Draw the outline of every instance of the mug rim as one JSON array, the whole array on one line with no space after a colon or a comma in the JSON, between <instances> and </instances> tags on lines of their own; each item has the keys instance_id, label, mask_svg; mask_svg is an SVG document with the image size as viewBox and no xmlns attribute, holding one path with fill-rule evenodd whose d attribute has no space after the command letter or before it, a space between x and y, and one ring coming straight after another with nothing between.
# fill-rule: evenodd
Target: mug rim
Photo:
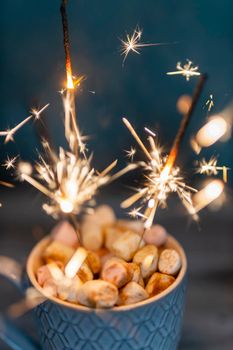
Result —
<instances>
[{"instance_id":1,"label":"mug rim","mask_svg":"<svg viewBox=\"0 0 233 350\"><path fill-rule=\"evenodd\" d=\"M186 255L182 246L172 235L168 235L167 239L169 244L173 248L177 250L181 258L182 265L178 275L174 283L162 292L154 296L140 302L133 304L119 306L115 306L111 308L104 309L100 309L90 308L85 306L64 301L56 297L50 296L51 297L46 296L46 300L45 301L49 300L54 303L59 305L73 310L85 312L89 313L98 311L111 312L121 312L139 308L159 301L174 291L182 282L186 274L187 270L187 260ZM31 283L37 291L44 295L43 289L38 283L35 275L34 266L34 262L37 257L38 260L41 256L40 252L51 240L51 236L46 236L41 240L37 243L31 251L28 257L26 267L27 274Z\"/></svg>"}]
</instances>

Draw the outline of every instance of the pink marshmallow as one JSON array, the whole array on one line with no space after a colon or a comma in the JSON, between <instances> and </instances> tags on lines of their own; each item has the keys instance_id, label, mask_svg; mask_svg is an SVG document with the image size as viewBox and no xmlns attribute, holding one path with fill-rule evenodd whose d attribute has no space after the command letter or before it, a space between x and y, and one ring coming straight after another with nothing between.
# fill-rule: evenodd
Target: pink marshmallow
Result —
<instances>
[{"instance_id":1,"label":"pink marshmallow","mask_svg":"<svg viewBox=\"0 0 233 350\"><path fill-rule=\"evenodd\" d=\"M39 267L37 271L37 280L41 287L42 286L43 286L47 280L51 279L52 277L52 276L49 269L47 265L42 265L44 266Z\"/></svg>"},{"instance_id":2,"label":"pink marshmallow","mask_svg":"<svg viewBox=\"0 0 233 350\"><path fill-rule=\"evenodd\" d=\"M79 245L78 238L77 234L71 224L67 221L62 221L57 225L55 226L51 232L51 235L53 239L62 243L66 245L71 247L75 247L75 248Z\"/></svg>"},{"instance_id":3,"label":"pink marshmallow","mask_svg":"<svg viewBox=\"0 0 233 350\"><path fill-rule=\"evenodd\" d=\"M144 241L148 244L152 244L157 246L158 247L164 244L165 244L167 237L167 232L165 228L163 226L156 224L157 225L153 225L148 231L147 229L143 236Z\"/></svg>"}]
</instances>

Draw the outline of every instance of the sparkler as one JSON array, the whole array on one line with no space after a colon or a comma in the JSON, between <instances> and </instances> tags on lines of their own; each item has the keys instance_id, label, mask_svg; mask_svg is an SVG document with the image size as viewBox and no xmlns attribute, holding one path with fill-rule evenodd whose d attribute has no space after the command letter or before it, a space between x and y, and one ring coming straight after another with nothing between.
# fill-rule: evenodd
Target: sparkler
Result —
<instances>
[{"instance_id":1,"label":"sparkler","mask_svg":"<svg viewBox=\"0 0 233 350\"><path fill-rule=\"evenodd\" d=\"M126 40L120 39L122 44L121 53L124 56L123 61L123 66L124 64L126 59L131 51L137 54L140 54L140 49L144 47L145 47L165 45L168 43L146 43L140 42L142 35L142 30L138 27L137 26L131 37L128 33L126 36Z\"/></svg>"},{"instance_id":2,"label":"sparkler","mask_svg":"<svg viewBox=\"0 0 233 350\"><path fill-rule=\"evenodd\" d=\"M75 154L74 154L61 148L58 156L54 153L50 154L53 161L49 163L40 155L40 160L35 167L38 177L43 181L41 183L31 176L24 173L21 174L21 178L25 180L44 194L50 199L50 204L44 204L43 207L46 212L56 218L63 212L67 214L71 213L77 215L83 208L84 203L88 203L96 193L97 189L105 184L110 180L109 173L116 164L117 160L112 163L100 173L97 173L91 166L91 156L87 159L83 157L77 158Z\"/></svg>"},{"instance_id":3,"label":"sparkler","mask_svg":"<svg viewBox=\"0 0 233 350\"><path fill-rule=\"evenodd\" d=\"M7 143L10 141L14 141L14 136L17 131L34 117L35 119L39 119L40 115L49 105L49 103L39 110L39 111L35 109L32 110L32 114L30 115L14 127L14 128L3 131L0 131L0 136L5 136L5 141L3 142Z\"/></svg>"},{"instance_id":4,"label":"sparkler","mask_svg":"<svg viewBox=\"0 0 233 350\"><path fill-rule=\"evenodd\" d=\"M129 215L133 217L141 217L144 222L145 229L150 228L152 224L158 206L165 207L168 195L173 192L176 192L182 201L188 201L191 206L191 192L195 191L194 189L186 185L183 178L180 174L180 170L177 166L168 171L168 167L166 167L167 157L160 154L160 150L156 145L151 135L149 139L151 150L147 149L128 120L124 118L123 121L129 130L134 136L146 155L147 161L139 163L145 172L145 176L146 180L143 187L137 190L136 194L135 194L124 201L121 205L124 208L128 208L141 199L141 206L130 211ZM140 212L144 207L144 213Z\"/></svg>"},{"instance_id":5,"label":"sparkler","mask_svg":"<svg viewBox=\"0 0 233 350\"><path fill-rule=\"evenodd\" d=\"M197 169L197 173L204 174L205 174L209 176L214 175L216 176L220 170L221 172L222 170L223 180L226 184L227 181L227 177L229 168L228 168L225 166L218 166L216 157L212 157L208 160L210 161L206 161L204 158L199 162L198 166L199 165Z\"/></svg>"},{"instance_id":6,"label":"sparkler","mask_svg":"<svg viewBox=\"0 0 233 350\"><path fill-rule=\"evenodd\" d=\"M199 83L194 93L191 105L188 112L184 116L170 152L168 156L162 156L160 149L156 145L153 137L150 135L148 139L150 144L150 151L142 141L133 127L127 119L123 118L124 123L131 133L143 151L146 157L146 161L140 162L141 166L145 172L145 176L146 180L143 187L138 189L137 193L125 200L122 204L122 208L128 208L141 199L141 207L134 209L129 213L132 217L139 216L144 220L144 228L147 229L151 227L158 206L166 206L167 197L171 192L176 192L183 203L191 207L192 207L191 193L197 191L186 184L183 177L181 176L179 167L173 167L177 157L180 145L187 127L204 85L206 79L206 75L202 75L200 79ZM144 213L141 213L141 208L145 208Z\"/></svg>"},{"instance_id":7,"label":"sparkler","mask_svg":"<svg viewBox=\"0 0 233 350\"><path fill-rule=\"evenodd\" d=\"M52 149L48 141L42 140L45 156L39 155L39 160L35 166L37 179L32 175L27 173L23 170L21 174L21 179L26 181L49 198L49 202L43 205L43 209L50 215L56 218L65 214L69 217L76 230L76 232L78 227L75 216L86 210L88 211L93 204L92 200L98 189L102 186L135 167L130 165L112 176L109 175L110 171L117 165L117 159L109 165L100 173L91 166L92 156L87 157L86 152L86 146L80 133L76 119L75 105L74 101L75 95L75 88L79 84L75 84L72 77L72 68L70 54L70 45L68 31L68 24L66 12L67 1L63 0L61 6L66 62L66 77L67 75L66 89L62 92L63 97L65 120L65 136L67 140L69 149L65 151L61 146L57 155ZM82 77L77 80L80 84Z\"/></svg>"},{"instance_id":8,"label":"sparkler","mask_svg":"<svg viewBox=\"0 0 233 350\"><path fill-rule=\"evenodd\" d=\"M185 77L188 82L192 76L198 76L201 74L198 70L198 66L192 66L193 62L189 60L187 60L187 64L186 62L182 67L181 62L178 62L176 67L177 69L177 71L169 72L165 73L168 75L181 75Z\"/></svg>"}]
</instances>

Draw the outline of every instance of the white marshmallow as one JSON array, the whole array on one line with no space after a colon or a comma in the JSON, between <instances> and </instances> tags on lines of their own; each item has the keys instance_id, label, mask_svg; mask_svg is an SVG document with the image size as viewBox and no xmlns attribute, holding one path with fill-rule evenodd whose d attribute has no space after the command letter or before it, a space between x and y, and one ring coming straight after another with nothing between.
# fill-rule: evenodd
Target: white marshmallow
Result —
<instances>
[{"instance_id":1,"label":"white marshmallow","mask_svg":"<svg viewBox=\"0 0 233 350\"><path fill-rule=\"evenodd\" d=\"M158 250L156 246L152 245L147 245L142 248L135 254L133 258L133 262L139 265L141 270L141 273L143 278L147 278L153 274L157 269L158 259Z\"/></svg>"},{"instance_id":2,"label":"white marshmallow","mask_svg":"<svg viewBox=\"0 0 233 350\"><path fill-rule=\"evenodd\" d=\"M109 308L113 307L116 303L118 298L118 290L116 286L108 282L101 280L93 280L87 282L79 289L77 294L78 300L79 303L88 307L99 308Z\"/></svg>"},{"instance_id":3,"label":"white marshmallow","mask_svg":"<svg viewBox=\"0 0 233 350\"><path fill-rule=\"evenodd\" d=\"M89 220L85 219L81 226L81 231L82 241L83 245L86 249L95 251L100 249L103 245L104 239L104 235L101 227L97 222L93 220Z\"/></svg>"},{"instance_id":4,"label":"white marshmallow","mask_svg":"<svg viewBox=\"0 0 233 350\"><path fill-rule=\"evenodd\" d=\"M176 275L179 271L181 267L181 259L178 253L173 249L165 249L161 254L159 258L158 267L159 271L162 273L170 275Z\"/></svg>"},{"instance_id":5,"label":"white marshmallow","mask_svg":"<svg viewBox=\"0 0 233 350\"><path fill-rule=\"evenodd\" d=\"M136 303L144 300L148 298L148 294L144 288L135 282L129 282L126 286L122 288L120 292L119 297L117 304L120 305L127 305Z\"/></svg>"},{"instance_id":6,"label":"white marshmallow","mask_svg":"<svg viewBox=\"0 0 233 350\"><path fill-rule=\"evenodd\" d=\"M137 234L133 232L129 231L128 232L122 233L122 235L113 243L112 248L112 252L117 256L121 258L126 261L130 261L133 257L137 250L145 244L143 239Z\"/></svg>"}]
</instances>

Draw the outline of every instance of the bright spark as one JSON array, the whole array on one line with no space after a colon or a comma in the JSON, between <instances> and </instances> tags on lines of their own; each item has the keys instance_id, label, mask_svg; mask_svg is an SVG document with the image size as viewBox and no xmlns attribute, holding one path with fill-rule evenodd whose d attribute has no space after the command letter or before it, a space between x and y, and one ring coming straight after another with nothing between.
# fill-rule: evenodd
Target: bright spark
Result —
<instances>
[{"instance_id":1,"label":"bright spark","mask_svg":"<svg viewBox=\"0 0 233 350\"><path fill-rule=\"evenodd\" d=\"M153 137L156 137L156 135L153 131L146 127L144 127L144 130Z\"/></svg>"},{"instance_id":2,"label":"bright spark","mask_svg":"<svg viewBox=\"0 0 233 350\"><path fill-rule=\"evenodd\" d=\"M224 166L218 166L216 157L211 157L208 161L203 158L199 163L198 165L199 165L197 169L197 173L209 175L208 176L214 175L214 176L218 175L218 171L222 171L222 173L223 179L226 184L227 180L227 173L230 169L228 167Z\"/></svg>"},{"instance_id":3,"label":"bright spark","mask_svg":"<svg viewBox=\"0 0 233 350\"><path fill-rule=\"evenodd\" d=\"M53 151L48 141L42 139L42 145L44 149L44 155L39 155L39 160L35 166L37 180L32 174L25 172L22 168L21 179L29 183L49 198L49 201L43 205L43 209L50 215L57 218L63 215L63 213L71 215L76 215L90 208L93 203L93 198L99 188L128 171L135 167L129 166L110 177L110 172L116 165L118 161L114 161L101 172L96 171L91 165L92 157L86 157L86 145L83 141L87 138L81 135L77 124L76 117L74 99L74 94L73 90L67 89L63 96L65 119L65 135L70 149L66 150L60 147L58 154Z\"/></svg>"},{"instance_id":4,"label":"bright spark","mask_svg":"<svg viewBox=\"0 0 233 350\"><path fill-rule=\"evenodd\" d=\"M44 107L39 110L38 110L34 108L31 110L31 112L34 116L36 120L40 119L40 116L43 111L50 105L48 104L47 103Z\"/></svg>"},{"instance_id":5,"label":"bright spark","mask_svg":"<svg viewBox=\"0 0 233 350\"><path fill-rule=\"evenodd\" d=\"M139 211L143 208L139 207L138 208L134 208L128 213L130 217L135 219L136 218L140 218L138 217L145 219L147 218Z\"/></svg>"},{"instance_id":6,"label":"bright spark","mask_svg":"<svg viewBox=\"0 0 233 350\"><path fill-rule=\"evenodd\" d=\"M209 113L214 105L213 96L213 95L214 94L210 94L208 100L207 100L205 105L207 106L208 111Z\"/></svg>"},{"instance_id":7,"label":"bright spark","mask_svg":"<svg viewBox=\"0 0 233 350\"><path fill-rule=\"evenodd\" d=\"M7 158L5 161L2 165L3 166L7 169L5 170L14 169L15 169L15 163L18 157L19 156L16 156L12 158L11 159L8 155Z\"/></svg>"},{"instance_id":8,"label":"bright spark","mask_svg":"<svg viewBox=\"0 0 233 350\"><path fill-rule=\"evenodd\" d=\"M183 178L180 174L180 168L172 166L171 170L167 164L167 156L163 156L159 148L155 143L153 137L149 136L150 149L148 150L132 126L127 119L123 118L123 121L143 151L146 157L146 160L139 163L144 171L145 182L143 187L138 189L136 193L124 201L121 205L124 208L128 208L140 200L141 204L140 208L134 209L128 213L133 217L142 217L144 222L145 229L150 228L153 223L154 217L158 206L166 207L167 197L173 192L177 193L179 197L184 204L188 203L189 206L192 206L191 193L197 191L194 189L186 185ZM144 213L140 212L142 208L144 208Z\"/></svg>"},{"instance_id":9,"label":"bright spark","mask_svg":"<svg viewBox=\"0 0 233 350\"><path fill-rule=\"evenodd\" d=\"M132 162L136 153L136 149L131 146L130 150L126 150L125 152L126 152L128 158L131 159Z\"/></svg>"},{"instance_id":10,"label":"bright spark","mask_svg":"<svg viewBox=\"0 0 233 350\"><path fill-rule=\"evenodd\" d=\"M34 119L39 119L40 114L50 105L48 104L41 109L42 110L36 111L38 110L33 110L32 114L30 115L14 127L14 128L6 130L7 131L0 131L0 136L5 136L5 143L7 143L10 141L14 141L14 136L17 131L24 125L34 117L36 118Z\"/></svg>"},{"instance_id":11,"label":"bright spark","mask_svg":"<svg viewBox=\"0 0 233 350\"><path fill-rule=\"evenodd\" d=\"M120 40L122 44L121 53L124 57L123 62L123 66L127 57L131 51L137 54L140 54L140 49L144 47L154 46L165 45L165 43L144 43L140 42L142 35L142 30L138 27L137 26L131 37L129 34L126 34L126 40L120 39Z\"/></svg>"},{"instance_id":12,"label":"bright spark","mask_svg":"<svg viewBox=\"0 0 233 350\"><path fill-rule=\"evenodd\" d=\"M61 147L58 156L53 152L49 163L40 155L40 160L35 167L37 174L41 182L37 181L32 176L22 173L21 178L29 183L50 198L50 202L43 205L43 209L50 215L56 218L62 213L67 213L78 214L83 210L84 204L88 204L95 194L98 188L106 184L110 178L109 173L112 168L116 166L116 161L111 164L102 172L98 174L91 166L91 157L87 159L83 157L78 157L69 151L66 151Z\"/></svg>"},{"instance_id":13,"label":"bright spark","mask_svg":"<svg viewBox=\"0 0 233 350\"><path fill-rule=\"evenodd\" d=\"M198 76L202 73L198 72L198 66L192 66L193 62L189 60L187 60L187 64L186 62L182 67L181 62L178 62L176 67L177 69L177 71L169 72L165 73L168 75L181 75L185 77L188 82L192 76Z\"/></svg>"}]
</instances>

